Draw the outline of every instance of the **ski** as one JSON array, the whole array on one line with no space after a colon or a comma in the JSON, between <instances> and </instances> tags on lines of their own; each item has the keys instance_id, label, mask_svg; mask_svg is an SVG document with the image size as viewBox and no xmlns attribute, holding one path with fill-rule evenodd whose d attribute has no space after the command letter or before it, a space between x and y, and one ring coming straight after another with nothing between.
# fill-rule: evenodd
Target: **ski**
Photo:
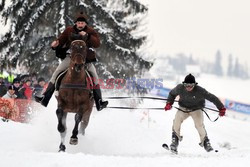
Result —
<instances>
[{"instance_id":1,"label":"ski","mask_svg":"<svg viewBox=\"0 0 250 167\"><path fill-rule=\"evenodd\" d=\"M176 154L178 154L178 151L174 148L169 148L168 144L164 143L162 145L163 148L169 151L171 151L171 153ZM212 152L213 151L217 153L219 152L216 148L215 150L211 150L207 152Z\"/></svg>"},{"instance_id":2,"label":"ski","mask_svg":"<svg viewBox=\"0 0 250 167\"><path fill-rule=\"evenodd\" d=\"M169 150L169 146L165 143L161 145L163 146L162 147L166 149L167 150Z\"/></svg>"},{"instance_id":3,"label":"ski","mask_svg":"<svg viewBox=\"0 0 250 167\"><path fill-rule=\"evenodd\" d=\"M162 147L167 150L170 151L172 152L170 153L177 154L178 154L178 151L177 150L173 148L169 149L169 147L165 142L163 145L162 143Z\"/></svg>"}]
</instances>

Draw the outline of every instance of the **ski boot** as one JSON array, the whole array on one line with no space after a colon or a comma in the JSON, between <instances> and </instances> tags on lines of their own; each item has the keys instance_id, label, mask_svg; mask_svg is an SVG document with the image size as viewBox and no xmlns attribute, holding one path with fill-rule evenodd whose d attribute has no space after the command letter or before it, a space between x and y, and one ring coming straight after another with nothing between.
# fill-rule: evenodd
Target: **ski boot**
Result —
<instances>
[{"instance_id":1,"label":"ski boot","mask_svg":"<svg viewBox=\"0 0 250 167\"><path fill-rule=\"evenodd\" d=\"M172 132L172 142L170 146L170 149L172 153L177 154L178 154L177 148L179 144L179 139L175 132Z\"/></svg>"},{"instance_id":2,"label":"ski boot","mask_svg":"<svg viewBox=\"0 0 250 167\"><path fill-rule=\"evenodd\" d=\"M208 152L212 151L213 149L207 136L204 138L203 145L202 143L199 145L204 146L204 149Z\"/></svg>"}]
</instances>

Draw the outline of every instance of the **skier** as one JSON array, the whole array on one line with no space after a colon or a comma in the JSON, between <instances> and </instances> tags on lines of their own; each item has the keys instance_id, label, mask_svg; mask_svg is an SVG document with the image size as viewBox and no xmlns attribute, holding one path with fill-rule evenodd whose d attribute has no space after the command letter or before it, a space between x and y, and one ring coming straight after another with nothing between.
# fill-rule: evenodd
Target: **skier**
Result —
<instances>
[{"instance_id":1,"label":"skier","mask_svg":"<svg viewBox=\"0 0 250 167\"><path fill-rule=\"evenodd\" d=\"M226 109L220 100L214 95L210 93L202 87L197 85L198 84L195 80L195 78L192 74L188 74L185 78L182 84L178 84L176 87L171 90L168 96L166 105L164 110L166 111L171 109L173 104L176 97L179 96L179 108L177 112L173 121L172 132L172 142L170 148L172 152L177 153L177 148L182 138L180 134L180 130L182 122L187 118L191 116L193 120L200 137L200 141L199 145L205 149L208 152L212 151L213 149L208 138L203 121L203 109L205 106L205 99L210 101L218 108L220 116L225 116Z\"/></svg>"},{"instance_id":2,"label":"skier","mask_svg":"<svg viewBox=\"0 0 250 167\"><path fill-rule=\"evenodd\" d=\"M70 50L69 50L72 39L84 40L86 43L88 48L95 47L93 48L98 48L100 45L100 41L98 33L91 27L87 24L87 18L85 14L84 16L83 12L81 12L77 16L75 20L75 24L76 25L67 27L64 31L58 38L58 39L54 41L51 43L51 47L55 49L58 56L59 57L63 59L53 74L52 77L49 82L48 86L46 90L43 94L42 96L36 95L35 96L35 100L40 103L44 106L46 107L47 106L52 95L55 89L55 81L57 76L62 72L68 68L70 63ZM93 90L94 98L96 105L97 110L99 111L106 107L108 105L108 101L103 101L102 98L100 87L98 83L98 76L95 67L92 63L92 62L96 61L95 53L93 50L89 49L87 53L87 69L93 77L94 79L95 88Z\"/></svg>"}]
</instances>

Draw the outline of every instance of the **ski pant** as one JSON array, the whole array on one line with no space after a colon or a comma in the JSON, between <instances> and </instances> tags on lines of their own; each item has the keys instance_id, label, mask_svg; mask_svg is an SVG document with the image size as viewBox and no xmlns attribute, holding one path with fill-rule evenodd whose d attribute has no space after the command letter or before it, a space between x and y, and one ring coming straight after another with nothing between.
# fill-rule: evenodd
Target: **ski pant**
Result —
<instances>
[{"instance_id":1,"label":"ski pant","mask_svg":"<svg viewBox=\"0 0 250 167\"><path fill-rule=\"evenodd\" d=\"M54 85L57 76L62 72L66 70L69 67L70 63L70 57L68 54L62 61L56 69L53 74L49 82L53 83ZM87 66L87 70L91 75L94 78L94 82L96 86L98 83L98 77L95 66L94 67L93 63L87 63L86 66Z\"/></svg>"},{"instance_id":2,"label":"ski pant","mask_svg":"<svg viewBox=\"0 0 250 167\"><path fill-rule=\"evenodd\" d=\"M180 107L181 110L178 110L175 116L175 119L174 119L172 128L174 132L175 132L179 139L180 141L182 138L180 134L181 125L185 119L186 119L190 116L191 116L194 122L195 127L197 130L199 134L201 143L203 143L204 139L207 135L203 121L203 111L201 109L190 112L182 112L187 110L186 108ZM181 111L182 110L184 111Z\"/></svg>"}]
</instances>

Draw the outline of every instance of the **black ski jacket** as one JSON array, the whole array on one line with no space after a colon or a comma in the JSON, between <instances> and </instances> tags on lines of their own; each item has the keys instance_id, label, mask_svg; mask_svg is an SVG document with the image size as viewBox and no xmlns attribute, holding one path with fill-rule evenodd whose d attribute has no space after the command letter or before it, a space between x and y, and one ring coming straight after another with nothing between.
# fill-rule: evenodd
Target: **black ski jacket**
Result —
<instances>
[{"instance_id":1,"label":"black ski jacket","mask_svg":"<svg viewBox=\"0 0 250 167\"><path fill-rule=\"evenodd\" d=\"M207 100L211 102L219 109L223 108L224 106L220 100L214 95L210 93L205 89L197 85L196 85L191 92L187 91L183 84L178 84L176 87L171 90L168 96L168 100L166 100L172 104L173 104L176 97L179 96L179 102L178 102L181 107L184 107L190 110L192 110L201 109L205 107L205 100Z\"/></svg>"}]
</instances>

